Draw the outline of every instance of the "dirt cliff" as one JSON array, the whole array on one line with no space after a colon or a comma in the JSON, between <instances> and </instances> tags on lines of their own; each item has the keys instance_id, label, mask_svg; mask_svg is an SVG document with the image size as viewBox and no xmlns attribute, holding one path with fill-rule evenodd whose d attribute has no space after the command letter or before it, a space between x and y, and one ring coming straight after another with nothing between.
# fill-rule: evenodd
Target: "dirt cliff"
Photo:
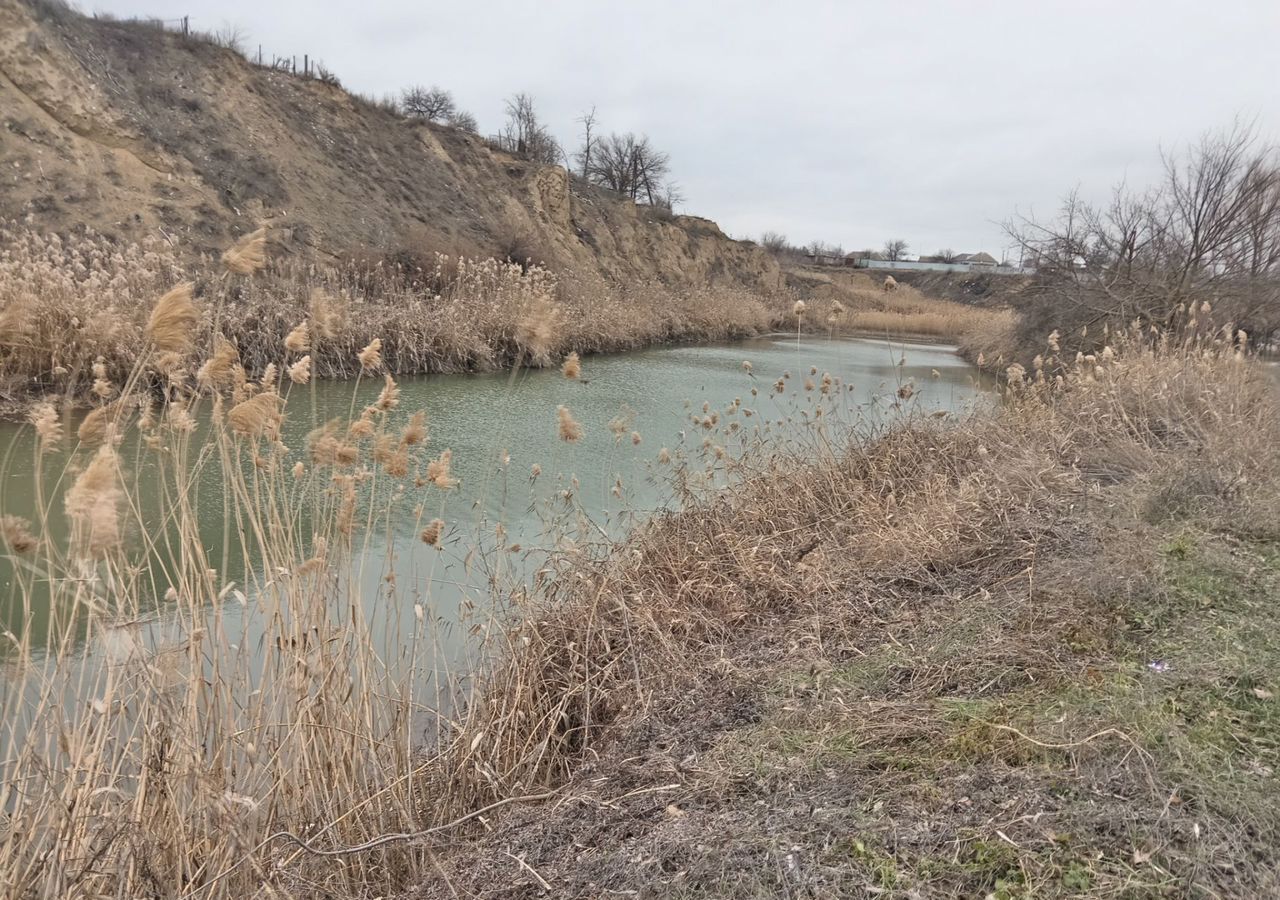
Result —
<instances>
[{"instance_id":1,"label":"dirt cliff","mask_svg":"<svg viewBox=\"0 0 1280 900\"><path fill-rule=\"evenodd\" d=\"M405 119L330 82L262 67L204 37L180 35L149 24L84 17L48 0L0 0L0 216L43 230L66 232L83 226L128 242L156 233L193 252L215 251L262 222L270 225L275 252L328 260L359 252L429 258L432 251L536 260L556 268L598 272L614 280L657 279L674 284L721 282L768 290L782 282L775 259L750 245L731 240L711 221L643 207L576 181L560 168L536 165L493 149L479 135Z\"/></svg>"}]
</instances>

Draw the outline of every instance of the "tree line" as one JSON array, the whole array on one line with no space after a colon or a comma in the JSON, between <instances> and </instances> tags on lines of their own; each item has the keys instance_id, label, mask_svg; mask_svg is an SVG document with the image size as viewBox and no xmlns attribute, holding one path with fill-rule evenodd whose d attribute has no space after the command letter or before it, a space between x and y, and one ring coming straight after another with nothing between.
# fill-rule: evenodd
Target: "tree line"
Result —
<instances>
[{"instance_id":1,"label":"tree line","mask_svg":"<svg viewBox=\"0 0 1280 900\"><path fill-rule=\"evenodd\" d=\"M776 231L765 231L757 241L761 247L777 255L790 258L810 257L819 258L842 258L848 255L841 244L816 240L804 245L792 244L784 234ZM906 240L898 238L886 240L879 250L869 248L853 252L854 257L894 261L906 260L911 248ZM935 254L938 260L944 262L954 262L960 255L951 249L944 249Z\"/></svg>"},{"instance_id":2,"label":"tree line","mask_svg":"<svg viewBox=\"0 0 1280 900\"><path fill-rule=\"evenodd\" d=\"M1030 317L1032 328L1065 318L1082 330L1097 322L1134 322L1168 328L1193 305L1210 304L1216 322L1233 322L1263 344L1280 337L1280 153L1275 145L1262 140L1254 126L1238 121L1223 131L1208 133L1179 152L1162 154L1161 179L1151 187L1136 190L1123 182L1113 188L1106 202L1087 202L1077 190L1067 194L1057 214L1047 219L1018 215L1004 226L1038 274L1033 296L1040 315Z\"/></svg>"},{"instance_id":3,"label":"tree line","mask_svg":"<svg viewBox=\"0 0 1280 900\"><path fill-rule=\"evenodd\" d=\"M592 107L577 120L582 129L579 147L570 155L537 113L534 99L527 93L517 93L506 100L504 125L491 141L504 151L538 163L564 166L570 173L586 182L644 204L669 209L684 199L677 183L672 179L670 155L657 149L646 135L631 133L602 133L596 109ZM410 118L447 125L473 133L479 132L475 117L458 107L450 92L438 87L413 86L404 90L395 106L398 112Z\"/></svg>"}]
</instances>

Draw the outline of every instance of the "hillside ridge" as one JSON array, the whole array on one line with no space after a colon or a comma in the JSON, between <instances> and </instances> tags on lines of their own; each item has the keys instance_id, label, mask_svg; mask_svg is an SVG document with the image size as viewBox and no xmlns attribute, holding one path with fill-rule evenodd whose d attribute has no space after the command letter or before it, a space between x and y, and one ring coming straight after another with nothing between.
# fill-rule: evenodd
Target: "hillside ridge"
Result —
<instances>
[{"instance_id":1,"label":"hillside ridge","mask_svg":"<svg viewBox=\"0 0 1280 900\"><path fill-rule=\"evenodd\" d=\"M203 37L173 33L145 23L90 18L44 0L0 0L0 216L39 230L65 233L85 227L126 243L158 234L190 253L213 253L261 223L271 226L273 252L325 261L370 254L420 264L436 253L535 261L561 271L591 272L619 282L650 278L675 285L726 283L767 291L781 286L777 260L749 243L731 240L711 220L644 207L578 181L561 168L537 165L491 148L482 138L456 129L404 119L328 82L261 67Z\"/></svg>"}]
</instances>

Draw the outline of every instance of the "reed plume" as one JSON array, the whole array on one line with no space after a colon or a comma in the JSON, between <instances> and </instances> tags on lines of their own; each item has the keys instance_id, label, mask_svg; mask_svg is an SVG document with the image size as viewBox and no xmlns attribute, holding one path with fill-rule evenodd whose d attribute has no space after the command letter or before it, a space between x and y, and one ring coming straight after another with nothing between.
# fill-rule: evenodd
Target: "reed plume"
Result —
<instances>
[{"instance_id":1,"label":"reed plume","mask_svg":"<svg viewBox=\"0 0 1280 900\"><path fill-rule=\"evenodd\" d=\"M35 405L29 412L28 417L36 432L40 442L42 452L49 452L57 449L60 445L63 438L63 426L56 409L50 401L44 401Z\"/></svg>"},{"instance_id":2,"label":"reed plume","mask_svg":"<svg viewBox=\"0 0 1280 900\"><path fill-rule=\"evenodd\" d=\"M140 431L149 431L156 425L155 410L155 405L153 399L149 396L144 396L138 400L138 407L139 413L137 424Z\"/></svg>"},{"instance_id":3,"label":"reed plume","mask_svg":"<svg viewBox=\"0 0 1280 900\"><path fill-rule=\"evenodd\" d=\"M227 340L220 335L216 338L214 352L197 370L197 381L200 385L216 389L224 387L234 382L236 378L236 369L239 357L237 349Z\"/></svg>"},{"instance_id":4,"label":"reed plume","mask_svg":"<svg viewBox=\"0 0 1280 900\"><path fill-rule=\"evenodd\" d=\"M168 425L175 433L188 434L194 432L196 425L195 419L187 408L179 403L169 404L165 414ZM221 398L215 396L215 415L219 414Z\"/></svg>"},{"instance_id":5,"label":"reed plume","mask_svg":"<svg viewBox=\"0 0 1280 900\"><path fill-rule=\"evenodd\" d=\"M341 426L340 420L334 419L309 433L306 444L313 463L338 467L352 465L359 459L359 448L342 440L337 436Z\"/></svg>"},{"instance_id":6,"label":"reed plume","mask_svg":"<svg viewBox=\"0 0 1280 900\"><path fill-rule=\"evenodd\" d=\"M159 298L153 308L145 328L145 335L157 352L183 354L190 351L198 318L198 311L192 299L194 284L188 281L177 285Z\"/></svg>"},{"instance_id":7,"label":"reed plume","mask_svg":"<svg viewBox=\"0 0 1280 900\"><path fill-rule=\"evenodd\" d=\"M119 407L119 401L92 410L82 421L77 430L77 437L82 443L89 444L99 443L106 439L115 424L114 419Z\"/></svg>"},{"instance_id":8,"label":"reed plume","mask_svg":"<svg viewBox=\"0 0 1280 900\"><path fill-rule=\"evenodd\" d=\"M445 449L438 458L429 462L427 469L427 480L441 490L447 490L458 484L458 480L450 475L452 453L450 449Z\"/></svg>"},{"instance_id":9,"label":"reed plume","mask_svg":"<svg viewBox=\"0 0 1280 900\"><path fill-rule=\"evenodd\" d=\"M390 434L381 434L374 447L374 460L382 465L387 473L394 477L403 477L407 475L409 459L407 447Z\"/></svg>"},{"instance_id":10,"label":"reed plume","mask_svg":"<svg viewBox=\"0 0 1280 900\"><path fill-rule=\"evenodd\" d=\"M311 293L309 310L314 334L318 338L331 340L339 335L345 323L345 309L340 302L319 288L314 288ZM308 336L311 336L309 328Z\"/></svg>"},{"instance_id":11,"label":"reed plume","mask_svg":"<svg viewBox=\"0 0 1280 900\"><path fill-rule=\"evenodd\" d=\"M119 484L117 452L110 444L104 444L98 451L91 462L67 491L64 502L66 512L72 523L73 542L76 547L91 556L101 556L121 543L120 516L119 508L124 496Z\"/></svg>"},{"instance_id":12,"label":"reed plume","mask_svg":"<svg viewBox=\"0 0 1280 900\"><path fill-rule=\"evenodd\" d=\"M608 422L607 427L614 437L616 442L620 442L632 429L637 412L624 403L619 414ZM709 405L703 410L709 409Z\"/></svg>"},{"instance_id":13,"label":"reed plume","mask_svg":"<svg viewBox=\"0 0 1280 900\"><path fill-rule=\"evenodd\" d=\"M102 356L97 356L91 367L91 371L94 377L91 393L96 397L103 400L110 399L116 392L114 384L110 381L105 361Z\"/></svg>"},{"instance_id":14,"label":"reed plume","mask_svg":"<svg viewBox=\"0 0 1280 900\"><path fill-rule=\"evenodd\" d=\"M427 438L427 421L425 411L418 411L411 416L401 435L401 443L407 446L413 446L424 442Z\"/></svg>"},{"instance_id":15,"label":"reed plume","mask_svg":"<svg viewBox=\"0 0 1280 900\"><path fill-rule=\"evenodd\" d=\"M295 384L305 384L309 382L311 377L311 355L305 355L300 359L289 367L288 374L291 382Z\"/></svg>"},{"instance_id":16,"label":"reed plume","mask_svg":"<svg viewBox=\"0 0 1280 900\"><path fill-rule=\"evenodd\" d=\"M313 463L320 465L334 465L336 461L339 442L337 434L341 424L339 419L332 419L321 426L312 430L307 436L306 445Z\"/></svg>"},{"instance_id":17,"label":"reed plume","mask_svg":"<svg viewBox=\"0 0 1280 900\"><path fill-rule=\"evenodd\" d=\"M224 252L221 259L227 269L235 274L249 275L261 268L265 263L266 228L263 226L245 236Z\"/></svg>"},{"instance_id":18,"label":"reed plume","mask_svg":"<svg viewBox=\"0 0 1280 900\"><path fill-rule=\"evenodd\" d=\"M283 419L282 398L273 391L265 391L236 404L227 411L227 421L233 432L242 436L254 438L266 435L273 438L278 437L280 425Z\"/></svg>"},{"instance_id":19,"label":"reed plume","mask_svg":"<svg viewBox=\"0 0 1280 900\"><path fill-rule=\"evenodd\" d=\"M358 359L363 369L370 372L378 370L382 366L383 362L381 353L382 347L382 339L375 337L370 343L359 352Z\"/></svg>"},{"instance_id":20,"label":"reed plume","mask_svg":"<svg viewBox=\"0 0 1280 900\"><path fill-rule=\"evenodd\" d=\"M517 345L535 360L546 360L555 336L556 309L544 298L539 298L519 321L515 335Z\"/></svg>"},{"instance_id":21,"label":"reed plume","mask_svg":"<svg viewBox=\"0 0 1280 900\"><path fill-rule=\"evenodd\" d=\"M381 411L386 412L392 410L399 404L400 394L400 389L389 373L384 375L384 386L375 404L376 408Z\"/></svg>"},{"instance_id":22,"label":"reed plume","mask_svg":"<svg viewBox=\"0 0 1280 900\"><path fill-rule=\"evenodd\" d=\"M339 532L347 536L351 535L354 529L355 513L357 500L356 483L355 477L351 475L334 476L334 481L341 492L341 498L335 518L335 523Z\"/></svg>"},{"instance_id":23,"label":"reed plume","mask_svg":"<svg viewBox=\"0 0 1280 900\"><path fill-rule=\"evenodd\" d=\"M569 409L563 405L557 407L558 425L558 433L561 440L570 443L579 441L583 434L583 427L573 418Z\"/></svg>"},{"instance_id":24,"label":"reed plume","mask_svg":"<svg viewBox=\"0 0 1280 900\"><path fill-rule=\"evenodd\" d=\"M304 321L289 332L284 341L285 348L290 352L297 353L302 353L310 350L310 328L308 322Z\"/></svg>"},{"instance_id":25,"label":"reed plume","mask_svg":"<svg viewBox=\"0 0 1280 900\"><path fill-rule=\"evenodd\" d=\"M421 540L426 544L430 546L438 546L442 536L445 523L441 519L437 518L431 521L421 532Z\"/></svg>"},{"instance_id":26,"label":"reed plume","mask_svg":"<svg viewBox=\"0 0 1280 900\"><path fill-rule=\"evenodd\" d=\"M348 439L357 440L374 435L376 429L372 417L374 411L374 407L367 407L362 412L359 418L350 423L347 430Z\"/></svg>"},{"instance_id":27,"label":"reed plume","mask_svg":"<svg viewBox=\"0 0 1280 900\"><path fill-rule=\"evenodd\" d=\"M565 359L561 370L564 377L571 380L576 380L580 377L581 371L580 359L577 352L571 352Z\"/></svg>"},{"instance_id":28,"label":"reed plume","mask_svg":"<svg viewBox=\"0 0 1280 900\"><path fill-rule=\"evenodd\" d=\"M2 515L0 519L0 538L12 553L21 554L30 552L38 546L38 541L30 531L30 523L24 518L14 515Z\"/></svg>"}]
</instances>

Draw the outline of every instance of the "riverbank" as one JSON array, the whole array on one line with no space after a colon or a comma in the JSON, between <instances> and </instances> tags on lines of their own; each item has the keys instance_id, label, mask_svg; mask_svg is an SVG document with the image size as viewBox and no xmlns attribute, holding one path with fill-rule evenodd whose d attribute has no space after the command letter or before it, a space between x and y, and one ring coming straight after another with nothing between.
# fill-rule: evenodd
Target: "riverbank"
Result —
<instances>
[{"instance_id":1,"label":"riverbank","mask_svg":"<svg viewBox=\"0 0 1280 900\"><path fill-rule=\"evenodd\" d=\"M384 370L395 376L492 371L521 366L558 365L569 352L585 355L688 342L720 342L779 330L829 334L910 334L970 346L1001 330L1011 313L978 309L922 297L909 289L888 299L871 290L754 292L727 282L676 286L654 282L608 283L598 276L553 272L523 264L436 256L429 271L388 260L322 268L272 260L268 234L231 249L231 263L210 261L194 270L165 242L118 246L100 237L59 238L8 227L0 233L9 250L0 264L0 414L20 418L34 399L59 398L70 405L96 406L113 399L99 383L123 384L145 350L144 332L155 301L178 284L190 283L198 314L191 346L206 352L222 340L232 354L228 362L250 381L281 360L308 356L312 378L352 378L359 374L358 352L378 339ZM168 370L147 377L156 388L173 377L193 378L202 360L187 354L161 360Z\"/></svg>"},{"instance_id":2,"label":"riverbank","mask_svg":"<svg viewBox=\"0 0 1280 900\"><path fill-rule=\"evenodd\" d=\"M561 370L396 380L385 373L375 341L358 353L359 382L315 384L296 349L249 382L216 355L198 362L199 377L174 379L170 402L162 408L144 385L156 357L146 351L97 412L69 419L39 404L29 425L1 428L0 580L8 645L0 678L0 783L35 785L11 812L9 842L0 841L0 880L34 896L135 894L228 896L323 882L335 894L418 885L427 873L415 848L402 846L334 868L302 855L285 865L280 881L263 868L302 821L329 823L309 836L349 844L372 834L410 830L472 806L477 786L423 761L437 735L447 747L502 696L476 699L474 675L511 651L511 628L614 552L614 542L657 510L710 501L739 480L747 456L822 454L832 437L878 428L907 414L950 416L980 401L976 374L947 348L788 335L779 338L566 361ZM196 320L194 305L180 294L158 302L145 332L158 351L186 345ZM561 749L533 744L524 757L560 766Z\"/></svg>"},{"instance_id":3,"label":"riverbank","mask_svg":"<svg viewBox=\"0 0 1280 900\"><path fill-rule=\"evenodd\" d=\"M570 476L557 479L545 521L551 550L518 547L500 518L462 529L452 448L438 444L371 342L357 359L376 386L305 437L281 428L296 350L260 381L178 381L168 409L122 406L79 429L80 449L31 517L0 522L19 579L9 602L25 610L48 591L52 646L39 654L33 634L16 631L6 685L7 783L36 785L13 808L0 854L4 882L35 895L149 893L164 895L472 893L596 896L611 890L702 896L877 891L1015 895L1202 885L1220 894L1265 894L1275 868L1273 668L1280 657L1266 627L1276 572L1277 453L1275 384L1225 342L1147 343L1134 334L1093 360L1041 356L1045 374L1013 372L1006 404L965 413L939 408L904 420L925 380L902 379L896 352L884 361L881 394L864 410L841 379L798 365L778 375L734 363L745 388L726 404L685 406L687 448L651 451L682 511L657 516L615 546ZM223 537L256 566L230 567L200 526L197 470L222 460ZM571 400L543 413L568 447L645 442L624 414L585 438L580 406ZM148 318L147 339L159 349L189 340L194 309L170 297ZM483 587L450 620L424 585L476 571ZM544 473L515 470L500 445L478 463L492 496ZM384 537L405 521L427 555L401 570ZM40 467L65 437L55 414L36 417ZM112 438L136 427L146 472ZM473 650L438 670L438 649L462 638ZM403 624L407 638L388 655L379 622ZM590 381L590 367L565 366L566 386ZM121 388L131 392L152 363L146 354ZM162 500L160 516L136 500L148 488ZM84 646L106 665L80 667Z\"/></svg>"},{"instance_id":4,"label":"riverbank","mask_svg":"<svg viewBox=\"0 0 1280 900\"><path fill-rule=\"evenodd\" d=\"M462 802L437 820L501 799L510 803L481 829L467 822L425 840L437 867L412 896L745 896L1165 896L1171 893L1245 897L1274 894L1280 865L1280 792L1276 785L1280 648L1269 627L1280 582L1280 456L1267 438L1278 426L1276 391L1267 374L1208 340L1184 350L1148 349L1135 337L1085 367L1065 364L1061 384L1015 386L1006 406L951 425L918 422L805 464L775 460L729 497L665 518L568 584L513 633L511 653L486 680L481 715L427 768Z\"/></svg>"}]
</instances>

